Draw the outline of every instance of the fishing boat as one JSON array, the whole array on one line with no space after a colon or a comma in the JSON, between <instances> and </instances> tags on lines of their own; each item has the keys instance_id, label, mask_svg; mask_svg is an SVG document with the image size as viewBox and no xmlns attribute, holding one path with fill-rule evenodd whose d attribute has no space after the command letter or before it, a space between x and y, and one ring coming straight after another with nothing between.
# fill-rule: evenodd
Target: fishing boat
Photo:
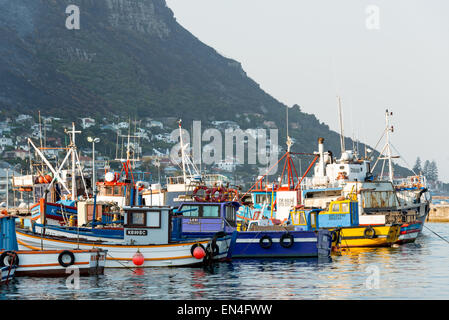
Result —
<instances>
[{"instance_id":1,"label":"fishing boat","mask_svg":"<svg viewBox=\"0 0 449 320\"><path fill-rule=\"evenodd\" d=\"M2 278L6 275L5 281L9 279L13 276L31 276L35 277L60 276L67 276L67 267L76 268L80 276L89 275L96 275L103 274L104 270L106 251L96 248L85 250L42 250L41 245L32 246L26 244L19 249L19 244L21 241L17 239L16 234L15 217L9 215L0 217L0 225L2 232L0 235L1 240L0 253L0 267L2 270Z\"/></svg>"},{"instance_id":2,"label":"fishing boat","mask_svg":"<svg viewBox=\"0 0 449 320\"><path fill-rule=\"evenodd\" d=\"M182 238L196 238L202 235L209 235L220 233L233 235L230 245L227 258L231 259L252 258L292 258L315 257L329 257L332 249L332 234L336 232L338 240L339 231L319 230L293 230L292 226L268 224L269 219L260 219L268 223L257 223L253 220L247 231L237 231L236 212L240 205L238 202L185 202L176 211L177 215L174 221L174 228L183 230L179 233Z\"/></svg>"},{"instance_id":3,"label":"fishing boat","mask_svg":"<svg viewBox=\"0 0 449 320\"><path fill-rule=\"evenodd\" d=\"M295 230L314 230L322 228L330 230L339 230L339 236L338 247L343 248L366 247L388 247L398 242L401 228L400 224L391 224L379 223L379 217L369 217L364 219L362 223L356 194L353 192L346 197L331 201L327 209L307 208L303 206L299 206L291 210L289 221ZM337 240L334 237L333 241Z\"/></svg>"},{"instance_id":4,"label":"fishing boat","mask_svg":"<svg viewBox=\"0 0 449 320\"><path fill-rule=\"evenodd\" d=\"M150 206L157 205L161 206L165 205L172 206L176 206L185 201L194 201L202 197L215 196L210 194L212 190L216 191L220 189L229 189L229 191L237 191L229 187L230 183L229 179L225 176L220 174L208 174L200 171L192 160L192 156L187 151L189 144L184 143L182 132L182 120L178 120L181 157L179 165L183 175L170 176L166 178L165 188L162 188L161 184L153 184L149 185L141 192L144 204Z\"/></svg>"},{"instance_id":5,"label":"fishing boat","mask_svg":"<svg viewBox=\"0 0 449 320\"><path fill-rule=\"evenodd\" d=\"M207 262L221 259L227 256L231 237L224 235L204 236L200 238L181 240L177 237L172 237L171 229L173 208L166 206L151 207L141 206L125 206L123 227L114 229L92 228L81 229L39 225L35 224L33 230L19 228L16 232L19 244L28 247L43 247L50 250L73 249L80 248L85 250L96 248L107 250L106 262L105 266L112 268L177 266L185 266L200 265ZM206 250L194 256L194 249L199 246L206 247L218 247L218 251L212 252Z\"/></svg>"},{"instance_id":6,"label":"fishing boat","mask_svg":"<svg viewBox=\"0 0 449 320\"><path fill-rule=\"evenodd\" d=\"M391 151L389 137L389 133L392 129L389 122L391 114L387 110L386 115L386 143L377 162L371 168L371 160L366 154L364 158L359 158L357 153L346 149L342 143L342 153L340 159L335 159L331 152L324 152L324 138L318 138L318 152L320 159L315 166L313 177L304 179L301 186L302 197L302 204L307 207L313 207L327 209L331 202L356 190L359 204L359 218L360 224L374 223L379 225L388 224L401 224L400 235L396 243L400 244L414 242L422 230L430 208L431 197L427 187L425 177L418 175L395 180L392 161L393 157ZM380 160L384 160L381 175L376 178L372 172ZM384 178L384 171L385 161L388 161L389 173L388 178Z\"/></svg>"},{"instance_id":7,"label":"fishing boat","mask_svg":"<svg viewBox=\"0 0 449 320\"><path fill-rule=\"evenodd\" d=\"M5 215L2 212L0 215L0 250L6 250L17 249L17 241L15 241L14 226L14 220L11 216ZM17 263L3 264L0 258L0 265L1 275L0 284L7 284L14 278L16 270Z\"/></svg>"}]
</instances>

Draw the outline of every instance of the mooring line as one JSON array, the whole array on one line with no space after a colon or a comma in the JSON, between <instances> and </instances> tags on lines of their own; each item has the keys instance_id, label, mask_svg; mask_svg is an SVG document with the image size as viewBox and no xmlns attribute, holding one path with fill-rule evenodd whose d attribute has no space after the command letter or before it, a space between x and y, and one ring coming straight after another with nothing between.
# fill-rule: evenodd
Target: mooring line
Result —
<instances>
[{"instance_id":1,"label":"mooring line","mask_svg":"<svg viewBox=\"0 0 449 320\"><path fill-rule=\"evenodd\" d=\"M437 233L435 232L425 225L423 226L425 227L430 231L446 242L449 244L449 241L444 238Z\"/></svg>"},{"instance_id":2,"label":"mooring line","mask_svg":"<svg viewBox=\"0 0 449 320\"><path fill-rule=\"evenodd\" d=\"M108 251L107 254L108 255L113 259L120 264L125 268L133 272L133 273L137 273L136 270L138 269L132 269L132 267L127 266L120 262L119 258L115 258L111 255L110 254Z\"/></svg>"}]
</instances>

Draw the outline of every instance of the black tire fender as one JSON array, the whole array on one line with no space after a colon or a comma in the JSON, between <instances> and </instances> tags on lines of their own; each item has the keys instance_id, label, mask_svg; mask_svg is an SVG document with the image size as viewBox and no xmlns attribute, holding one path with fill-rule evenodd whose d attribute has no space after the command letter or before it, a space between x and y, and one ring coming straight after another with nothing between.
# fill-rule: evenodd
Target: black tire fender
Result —
<instances>
[{"instance_id":1,"label":"black tire fender","mask_svg":"<svg viewBox=\"0 0 449 320\"><path fill-rule=\"evenodd\" d=\"M267 249L271 247L272 245L272 239L269 235L265 235L260 238L259 243L262 248ZM264 241L267 240L268 240L268 243Z\"/></svg>"},{"instance_id":2,"label":"black tire fender","mask_svg":"<svg viewBox=\"0 0 449 320\"><path fill-rule=\"evenodd\" d=\"M75 258L74 254L70 251L68 250L64 250L59 254L58 259L59 264L63 267L68 267L74 264L75 262ZM70 257L70 261L69 263L65 263L63 260L64 256L68 256Z\"/></svg>"},{"instance_id":3,"label":"black tire fender","mask_svg":"<svg viewBox=\"0 0 449 320\"><path fill-rule=\"evenodd\" d=\"M18 265L19 267L19 258L17 253L13 251L4 251L0 256L0 267L2 267L9 266L12 259L13 264L12 265L17 267ZM6 259L8 259L8 263L7 264L5 263Z\"/></svg>"},{"instance_id":4,"label":"black tire fender","mask_svg":"<svg viewBox=\"0 0 449 320\"><path fill-rule=\"evenodd\" d=\"M294 238L293 235L287 232L288 233L284 233L280 238L280 245L285 248L289 248L293 246L294 242ZM284 242L285 239L289 239L289 241L288 243Z\"/></svg>"},{"instance_id":5,"label":"black tire fender","mask_svg":"<svg viewBox=\"0 0 449 320\"><path fill-rule=\"evenodd\" d=\"M364 230L364 236L367 238L371 239L375 237L376 235L375 229L370 226L368 227Z\"/></svg>"}]
</instances>

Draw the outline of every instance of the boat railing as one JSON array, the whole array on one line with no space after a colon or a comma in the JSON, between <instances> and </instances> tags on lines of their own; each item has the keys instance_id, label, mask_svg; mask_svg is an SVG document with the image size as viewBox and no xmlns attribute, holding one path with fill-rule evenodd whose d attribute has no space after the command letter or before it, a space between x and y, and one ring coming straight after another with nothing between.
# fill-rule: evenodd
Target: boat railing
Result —
<instances>
[{"instance_id":1,"label":"boat railing","mask_svg":"<svg viewBox=\"0 0 449 320\"><path fill-rule=\"evenodd\" d=\"M315 182L313 178L309 177L305 177L301 183L301 189L304 190L314 189L329 188L336 188L341 187L340 183L338 181L334 182L319 183L319 184Z\"/></svg>"},{"instance_id":2,"label":"boat railing","mask_svg":"<svg viewBox=\"0 0 449 320\"><path fill-rule=\"evenodd\" d=\"M393 181L393 185L397 188L426 188L427 186L427 180L425 176L421 175L418 175L414 176L409 176L405 178L394 179Z\"/></svg>"}]
</instances>

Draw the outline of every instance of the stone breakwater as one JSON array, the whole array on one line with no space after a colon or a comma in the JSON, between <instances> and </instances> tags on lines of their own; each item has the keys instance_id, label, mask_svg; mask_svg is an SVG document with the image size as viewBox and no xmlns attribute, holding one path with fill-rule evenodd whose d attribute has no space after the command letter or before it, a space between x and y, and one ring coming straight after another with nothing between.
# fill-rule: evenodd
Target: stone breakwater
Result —
<instances>
[{"instance_id":1,"label":"stone breakwater","mask_svg":"<svg viewBox=\"0 0 449 320\"><path fill-rule=\"evenodd\" d=\"M449 222L449 204L432 204L430 208L430 210L427 221L434 222Z\"/></svg>"}]
</instances>

